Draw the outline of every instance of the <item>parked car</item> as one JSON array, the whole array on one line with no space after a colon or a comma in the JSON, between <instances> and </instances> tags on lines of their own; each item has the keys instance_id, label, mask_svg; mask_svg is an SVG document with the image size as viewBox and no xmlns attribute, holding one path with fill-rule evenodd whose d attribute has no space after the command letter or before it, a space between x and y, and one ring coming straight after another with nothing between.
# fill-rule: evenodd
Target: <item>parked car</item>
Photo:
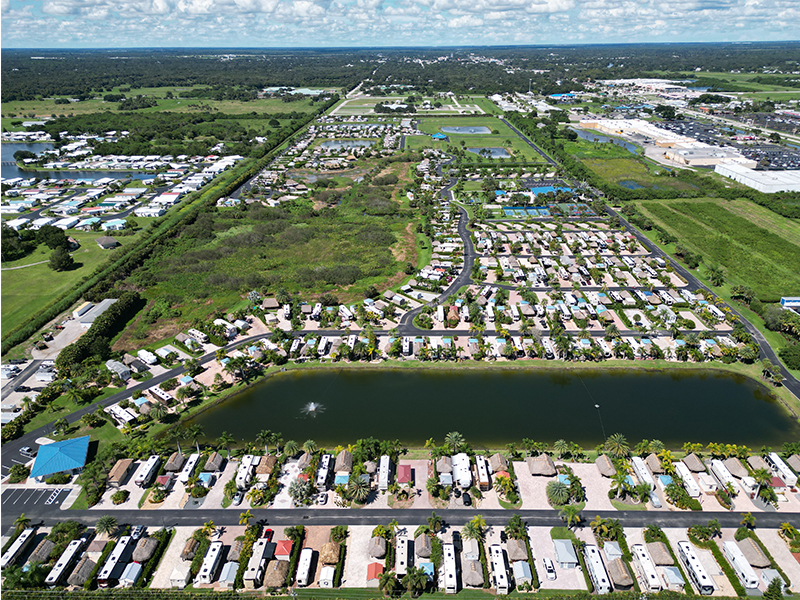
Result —
<instances>
[{"instance_id":1,"label":"parked car","mask_svg":"<svg viewBox=\"0 0 800 600\"><path fill-rule=\"evenodd\" d=\"M28 446L27 446L20 448L20 454L21 454L26 457L31 458L35 458L37 454L37 451Z\"/></svg>"},{"instance_id":2,"label":"parked car","mask_svg":"<svg viewBox=\"0 0 800 600\"><path fill-rule=\"evenodd\" d=\"M462 496L464 506L471 506L472 503L470 495L468 493L464 492Z\"/></svg>"},{"instance_id":3,"label":"parked car","mask_svg":"<svg viewBox=\"0 0 800 600\"><path fill-rule=\"evenodd\" d=\"M320 494L318 498L318 503L319 505L323 505L327 504L328 496L327 492L323 492L325 493Z\"/></svg>"},{"instance_id":4,"label":"parked car","mask_svg":"<svg viewBox=\"0 0 800 600\"><path fill-rule=\"evenodd\" d=\"M271 529L265 529L263 533L262 538L266 539L270 543L273 537L274 533L275 532Z\"/></svg>"},{"instance_id":5,"label":"parked car","mask_svg":"<svg viewBox=\"0 0 800 600\"><path fill-rule=\"evenodd\" d=\"M237 506L239 506L242 502L244 498L244 493L240 491L237 491L232 500L232 505Z\"/></svg>"},{"instance_id":6,"label":"parked car","mask_svg":"<svg viewBox=\"0 0 800 600\"><path fill-rule=\"evenodd\" d=\"M145 531L145 526L141 525L138 525L132 528L131 535L132 540L138 540L144 535Z\"/></svg>"},{"instance_id":7,"label":"parked car","mask_svg":"<svg viewBox=\"0 0 800 600\"><path fill-rule=\"evenodd\" d=\"M543 561L547 579L552 580L556 580L556 573L554 565L551 559L545 557L542 559Z\"/></svg>"}]
</instances>

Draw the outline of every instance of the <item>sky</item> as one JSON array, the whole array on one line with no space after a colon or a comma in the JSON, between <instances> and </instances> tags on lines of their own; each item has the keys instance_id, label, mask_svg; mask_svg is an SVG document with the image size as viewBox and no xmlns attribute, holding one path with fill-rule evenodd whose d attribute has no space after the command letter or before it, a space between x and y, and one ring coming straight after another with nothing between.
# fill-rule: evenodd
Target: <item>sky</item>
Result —
<instances>
[{"instance_id":1,"label":"sky","mask_svg":"<svg viewBox=\"0 0 800 600\"><path fill-rule=\"evenodd\" d=\"M272 47L451 46L604 43L758 41L797 40L800 36L800 0L0 0L2 23L0 42L3 48L17 48Z\"/></svg>"}]
</instances>

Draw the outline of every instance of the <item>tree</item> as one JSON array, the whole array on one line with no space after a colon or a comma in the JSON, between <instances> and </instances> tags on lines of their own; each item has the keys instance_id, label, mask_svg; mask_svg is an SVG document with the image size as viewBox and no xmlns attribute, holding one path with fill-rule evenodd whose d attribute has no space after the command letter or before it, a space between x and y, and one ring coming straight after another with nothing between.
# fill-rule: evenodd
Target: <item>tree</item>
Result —
<instances>
[{"instance_id":1,"label":"tree","mask_svg":"<svg viewBox=\"0 0 800 600\"><path fill-rule=\"evenodd\" d=\"M431 517L428 517L426 521L429 531L433 534L439 533L443 523L441 517L432 512Z\"/></svg>"},{"instance_id":2,"label":"tree","mask_svg":"<svg viewBox=\"0 0 800 600\"><path fill-rule=\"evenodd\" d=\"M461 448L465 442L464 438L458 431L454 431L449 433L445 436L445 444L450 450L452 454L457 453Z\"/></svg>"},{"instance_id":3,"label":"tree","mask_svg":"<svg viewBox=\"0 0 800 600\"><path fill-rule=\"evenodd\" d=\"M628 475L624 472L617 472L611 479L611 489L617 497L625 497L629 490Z\"/></svg>"},{"instance_id":4,"label":"tree","mask_svg":"<svg viewBox=\"0 0 800 600\"><path fill-rule=\"evenodd\" d=\"M211 537L217 529L213 521L207 521L203 526L201 530L202 534L207 538Z\"/></svg>"},{"instance_id":5,"label":"tree","mask_svg":"<svg viewBox=\"0 0 800 600\"><path fill-rule=\"evenodd\" d=\"M64 418L59 418L53 422L52 428L54 432L61 435L66 434L67 430L69 429L69 425L68 421Z\"/></svg>"},{"instance_id":6,"label":"tree","mask_svg":"<svg viewBox=\"0 0 800 600\"><path fill-rule=\"evenodd\" d=\"M217 440L217 448L225 447L226 449L228 458L230 458L231 451L230 450L230 445L234 440L233 436L226 431L223 431L220 435Z\"/></svg>"},{"instance_id":7,"label":"tree","mask_svg":"<svg viewBox=\"0 0 800 600\"><path fill-rule=\"evenodd\" d=\"M387 597L393 596L400 586L400 582L398 581L394 571L385 571L380 575L378 587L383 593Z\"/></svg>"},{"instance_id":8,"label":"tree","mask_svg":"<svg viewBox=\"0 0 800 600\"><path fill-rule=\"evenodd\" d=\"M560 458L570 453L570 444L563 439L559 439L554 442L553 448Z\"/></svg>"},{"instance_id":9,"label":"tree","mask_svg":"<svg viewBox=\"0 0 800 600\"><path fill-rule=\"evenodd\" d=\"M158 401L154 406L151 407L149 415L153 419L158 421L162 421L166 417L168 413L165 407Z\"/></svg>"},{"instance_id":10,"label":"tree","mask_svg":"<svg viewBox=\"0 0 800 600\"><path fill-rule=\"evenodd\" d=\"M770 582L766 590L763 595L764 600L783 600L783 582L781 577L774 577Z\"/></svg>"},{"instance_id":11,"label":"tree","mask_svg":"<svg viewBox=\"0 0 800 600\"><path fill-rule=\"evenodd\" d=\"M569 487L565 483L555 480L557 481L550 481L546 487L546 493L550 503L555 506L559 506L567 504L570 499Z\"/></svg>"},{"instance_id":12,"label":"tree","mask_svg":"<svg viewBox=\"0 0 800 600\"><path fill-rule=\"evenodd\" d=\"M624 435L620 433L614 433L606 439L605 447L614 457L620 459L628 456L630 452L630 448Z\"/></svg>"},{"instance_id":13,"label":"tree","mask_svg":"<svg viewBox=\"0 0 800 600\"><path fill-rule=\"evenodd\" d=\"M288 456L295 456L299 452L300 448L296 441L292 440L288 440L285 444L283 448L283 452Z\"/></svg>"},{"instance_id":14,"label":"tree","mask_svg":"<svg viewBox=\"0 0 800 600\"><path fill-rule=\"evenodd\" d=\"M351 477L351 478L348 484L348 496L354 501L360 504L365 503L369 496L370 490L370 484L361 477Z\"/></svg>"},{"instance_id":15,"label":"tree","mask_svg":"<svg viewBox=\"0 0 800 600\"><path fill-rule=\"evenodd\" d=\"M568 505L561 508L559 515L566 524L569 529L574 525L578 525L581 521L580 508L578 505Z\"/></svg>"},{"instance_id":16,"label":"tree","mask_svg":"<svg viewBox=\"0 0 800 600\"><path fill-rule=\"evenodd\" d=\"M717 287L722 286L725 280L725 275L724 271L720 266L716 265L707 265L707 276L713 285Z\"/></svg>"},{"instance_id":17,"label":"tree","mask_svg":"<svg viewBox=\"0 0 800 600\"><path fill-rule=\"evenodd\" d=\"M428 584L428 578L426 573L421 567L410 567L401 581L413 598L416 598L425 590Z\"/></svg>"},{"instance_id":18,"label":"tree","mask_svg":"<svg viewBox=\"0 0 800 600\"><path fill-rule=\"evenodd\" d=\"M255 440L257 444L264 446L265 450L265 454L269 453L268 445L271 439L272 434L273 435L271 430L261 430L256 436Z\"/></svg>"},{"instance_id":19,"label":"tree","mask_svg":"<svg viewBox=\"0 0 800 600\"><path fill-rule=\"evenodd\" d=\"M465 524L462 530L462 537L481 542L485 536L485 529L486 525L485 521L481 515L477 515Z\"/></svg>"},{"instance_id":20,"label":"tree","mask_svg":"<svg viewBox=\"0 0 800 600\"><path fill-rule=\"evenodd\" d=\"M516 540L524 539L527 535L525 523L519 514L514 514L508 521L504 529L506 536L511 539L518 539Z\"/></svg>"},{"instance_id":21,"label":"tree","mask_svg":"<svg viewBox=\"0 0 800 600\"><path fill-rule=\"evenodd\" d=\"M249 526L250 522L254 517L249 509L244 512L240 514L239 521L239 525Z\"/></svg>"},{"instance_id":22,"label":"tree","mask_svg":"<svg viewBox=\"0 0 800 600\"><path fill-rule=\"evenodd\" d=\"M15 527L17 531L23 530L29 527L31 520L30 518L26 517L25 513L21 513L14 522Z\"/></svg>"},{"instance_id":23,"label":"tree","mask_svg":"<svg viewBox=\"0 0 800 600\"><path fill-rule=\"evenodd\" d=\"M97 532L101 534L105 534L112 537L114 533L116 533L118 526L117 519L110 515L104 515L99 518L96 524L95 528Z\"/></svg>"},{"instance_id":24,"label":"tree","mask_svg":"<svg viewBox=\"0 0 800 600\"><path fill-rule=\"evenodd\" d=\"M309 439L304 442L302 447L304 451L310 455L315 453L318 447L314 440Z\"/></svg>"},{"instance_id":25,"label":"tree","mask_svg":"<svg viewBox=\"0 0 800 600\"><path fill-rule=\"evenodd\" d=\"M751 512L747 512L742 514L742 519L740 523L743 526L749 529L754 529L756 522L756 518Z\"/></svg>"},{"instance_id":26,"label":"tree","mask_svg":"<svg viewBox=\"0 0 800 600\"><path fill-rule=\"evenodd\" d=\"M184 437L191 440L196 446L199 454L199 449L198 438L202 436L204 431L202 425L198 424L193 424L185 429L184 433Z\"/></svg>"},{"instance_id":27,"label":"tree","mask_svg":"<svg viewBox=\"0 0 800 600\"><path fill-rule=\"evenodd\" d=\"M48 264L51 269L58 272L69 270L74 264L74 260L66 248L59 246L51 253Z\"/></svg>"}]
</instances>

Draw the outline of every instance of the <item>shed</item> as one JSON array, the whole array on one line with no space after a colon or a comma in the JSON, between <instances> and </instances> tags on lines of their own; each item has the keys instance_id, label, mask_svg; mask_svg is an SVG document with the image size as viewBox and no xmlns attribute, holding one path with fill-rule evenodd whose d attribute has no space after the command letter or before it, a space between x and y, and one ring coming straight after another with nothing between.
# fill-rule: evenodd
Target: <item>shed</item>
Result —
<instances>
[{"instance_id":1,"label":"shed","mask_svg":"<svg viewBox=\"0 0 800 600\"><path fill-rule=\"evenodd\" d=\"M120 244L116 239L110 236L102 236L97 238L96 242L100 248L105 249L111 249L116 247Z\"/></svg>"},{"instance_id":2,"label":"shed","mask_svg":"<svg viewBox=\"0 0 800 600\"><path fill-rule=\"evenodd\" d=\"M442 473L452 473L452 459L448 456L444 456L439 459L436 463L436 472L441 474Z\"/></svg>"},{"instance_id":3,"label":"shed","mask_svg":"<svg viewBox=\"0 0 800 600\"><path fill-rule=\"evenodd\" d=\"M108 475L107 484L112 487L118 487L124 484L124 483L127 478L134 463L134 459L120 459L114 465Z\"/></svg>"},{"instance_id":4,"label":"shed","mask_svg":"<svg viewBox=\"0 0 800 600\"><path fill-rule=\"evenodd\" d=\"M698 473L707 472L706 468L702 460L695 454L691 453L684 458L682 462L685 464L690 471Z\"/></svg>"},{"instance_id":5,"label":"shed","mask_svg":"<svg viewBox=\"0 0 800 600\"><path fill-rule=\"evenodd\" d=\"M609 576L614 585L615 588L625 590L630 589L633 585L633 580L629 570L622 558L616 558L608 562L607 568Z\"/></svg>"},{"instance_id":6,"label":"shed","mask_svg":"<svg viewBox=\"0 0 800 600\"><path fill-rule=\"evenodd\" d=\"M752 567L759 568L766 568L770 566L771 562L765 554L760 546L756 543L754 539L748 537L737 542L737 543L745 558Z\"/></svg>"},{"instance_id":7,"label":"shed","mask_svg":"<svg viewBox=\"0 0 800 600\"><path fill-rule=\"evenodd\" d=\"M480 560L480 543L475 539L461 537L461 544L462 560Z\"/></svg>"},{"instance_id":8,"label":"shed","mask_svg":"<svg viewBox=\"0 0 800 600\"><path fill-rule=\"evenodd\" d=\"M553 541L556 561L560 568L571 569L578 567L578 558L572 543L570 540L562 539L554 539Z\"/></svg>"},{"instance_id":9,"label":"shed","mask_svg":"<svg viewBox=\"0 0 800 600\"><path fill-rule=\"evenodd\" d=\"M493 473L497 473L499 471L508 471L508 461L505 456L499 453L496 453L488 458L489 465Z\"/></svg>"},{"instance_id":10,"label":"shed","mask_svg":"<svg viewBox=\"0 0 800 600\"><path fill-rule=\"evenodd\" d=\"M289 561L292 549L293 543L291 540L280 540L276 542L275 553L275 557L279 560L285 561Z\"/></svg>"},{"instance_id":11,"label":"shed","mask_svg":"<svg viewBox=\"0 0 800 600\"><path fill-rule=\"evenodd\" d=\"M170 576L169 583L171 588L183 589L187 585L191 578L190 564L186 563L180 564L175 566Z\"/></svg>"},{"instance_id":12,"label":"shed","mask_svg":"<svg viewBox=\"0 0 800 600\"><path fill-rule=\"evenodd\" d=\"M301 471L306 468L311 464L312 457L308 452L304 452L300 457L298 461L298 467Z\"/></svg>"},{"instance_id":13,"label":"shed","mask_svg":"<svg viewBox=\"0 0 800 600\"><path fill-rule=\"evenodd\" d=\"M235 586L235 581L239 566L238 562L229 561L224 564L220 573L219 579L218 579L220 587L230 590L233 590Z\"/></svg>"},{"instance_id":14,"label":"shed","mask_svg":"<svg viewBox=\"0 0 800 600\"><path fill-rule=\"evenodd\" d=\"M463 584L469 586L478 588L482 587L484 583L483 570L481 563L475 560L466 560L462 566L463 574Z\"/></svg>"},{"instance_id":15,"label":"shed","mask_svg":"<svg viewBox=\"0 0 800 600\"><path fill-rule=\"evenodd\" d=\"M323 566L320 570L318 584L320 588L333 588L336 570L336 568L332 566Z\"/></svg>"},{"instance_id":16,"label":"shed","mask_svg":"<svg viewBox=\"0 0 800 600\"><path fill-rule=\"evenodd\" d=\"M156 538L149 537L139 539L139 540L132 554L132 559L134 562L143 563L151 559L158 547L159 542Z\"/></svg>"},{"instance_id":17,"label":"shed","mask_svg":"<svg viewBox=\"0 0 800 600\"><path fill-rule=\"evenodd\" d=\"M70 575L67 580L68 585L72 586L81 587L87 582L95 567L96 563L87 557L85 555L78 563Z\"/></svg>"},{"instance_id":18,"label":"shed","mask_svg":"<svg viewBox=\"0 0 800 600\"><path fill-rule=\"evenodd\" d=\"M423 533L415 538L414 542L415 552L418 557L423 558L430 558L432 549L431 541L430 537L426 534Z\"/></svg>"},{"instance_id":19,"label":"shed","mask_svg":"<svg viewBox=\"0 0 800 600\"><path fill-rule=\"evenodd\" d=\"M398 465L397 478L397 484L406 484L412 482L412 470L411 465L405 464Z\"/></svg>"},{"instance_id":20,"label":"shed","mask_svg":"<svg viewBox=\"0 0 800 600\"><path fill-rule=\"evenodd\" d=\"M275 560L268 563L264 580L264 587L269 588L280 588L285 586L285 582L289 569L289 562L282 560Z\"/></svg>"},{"instance_id":21,"label":"shed","mask_svg":"<svg viewBox=\"0 0 800 600\"><path fill-rule=\"evenodd\" d=\"M52 551L56 544L50 540L44 538L38 545L28 559L31 562L45 563L49 561Z\"/></svg>"},{"instance_id":22,"label":"shed","mask_svg":"<svg viewBox=\"0 0 800 600\"><path fill-rule=\"evenodd\" d=\"M351 452L345 449L339 452L336 458L335 462L334 471L338 473L340 472L351 473L352 471L353 458Z\"/></svg>"},{"instance_id":23,"label":"shed","mask_svg":"<svg viewBox=\"0 0 800 600\"><path fill-rule=\"evenodd\" d=\"M381 577L380 576L384 571L384 566L379 563L370 563L367 568L367 582L377 580Z\"/></svg>"},{"instance_id":24,"label":"shed","mask_svg":"<svg viewBox=\"0 0 800 600\"><path fill-rule=\"evenodd\" d=\"M262 302L262 308L265 310L269 310L278 309L280 306L275 298L265 298Z\"/></svg>"},{"instance_id":25,"label":"shed","mask_svg":"<svg viewBox=\"0 0 800 600\"><path fill-rule=\"evenodd\" d=\"M268 455L263 457L262 458L257 466L256 464L255 471L256 475L262 474L271 475L277 463L277 457L273 455Z\"/></svg>"},{"instance_id":26,"label":"shed","mask_svg":"<svg viewBox=\"0 0 800 600\"><path fill-rule=\"evenodd\" d=\"M220 472L222 469L225 460L223 456L217 452L213 452L209 457L203 469L206 472Z\"/></svg>"},{"instance_id":27,"label":"shed","mask_svg":"<svg viewBox=\"0 0 800 600\"><path fill-rule=\"evenodd\" d=\"M651 453L646 457L644 461L646 465L650 470L654 474L664 474L665 472L660 460L655 454Z\"/></svg>"},{"instance_id":28,"label":"shed","mask_svg":"<svg viewBox=\"0 0 800 600\"><path fill-rule=\"evenodd\" d=\"M674 561L667 547L663 542L658 541L656 542L650 542L646 544L647 550L656 565L661 566L670 566L674 565Z\"/></svg>"},{"instance_id":29,"label":"shed","mask_svg":"<svg viewBox=\"0 0 800 600\"><path fill-rule=\"evenodd\" d=\"M142 565L136 562L132 562L127 564L119 580L120 587L125 588L132 588L136 583L140 577L143 569Z\"/></svg>"},{"instance_id":30,"label":"shed","mask_svg":"<svg viewBox=\"0 0 800 600\"><path fill-rule=\"evenodd\" d=\"M667 566L663 568L663 579L666 585L666 589L673 591L682 592L684 588L685 582L678 567L672 566Z\"/></svg>"},{"instance_id":31,"label":"shed","mask_svg":"<svg viewBox=\"0 0 800 600\"><path fill-rule=\"evenodd\" d=\"M747 462L753 470L765 469L768 471L770 470L765 460L760 456L755 455L747 458Z\"/></svg>"},{"instance_id":32,"label":"shed","mask_svg":"<svg viewBox=\"0 0 800 600\"><path fill-rule=\"evenodd\" d=\"M338 563L340 555L340 544L333 542L328 542L321 547L320 554L320 560L322 564L333 565Z\"/></svg>"},{"instance_id":33,"label":"shed","mask_svg":"<svg viewBox=\"0 0 800 600\"><path fill-rule=\"evenodd\" d=\"M533 581L532 573L530 565L527 561L517 561L513 563L512 568L515 582L517 586L525 584L532 585Z\"/></svg>"},{"instance_id":34,"label":"shed","mask_svg":"<svg viewBox=\"0 0 800 600\"><path fill-rule=\"evenodd\" d=\"M190 537L186 542L180 556L182 560L187 561L193 560L199 546L199 542L193 538Z\"/></svg>"},{"instance_id":35,"label":"shed","mask_svg":"<svg viewBox=\"0 0 800 600\"><path fill-rule=\"evenodd\" d=\"M241 551L243 547L243 539L236 539L231 545L230 549L228 553L228 560L238 562L240 557Z\"/></svg>"},{"instance_id":36,"label":"shed","mask_svg":"<svg viewBox=\"0 0 800 600\"><path fill-rule=\"evenodd\" d=\"M536 476L554 476L557 472L552 458L548 454L543 454L536 457L527 457L526 460L531 475Z\"/></svg>"},{"instance_id":37,"label":"shed","mask_svg":"<svg viewBox=\"0 0 800 600\"><path fill-rule=\"evenodd\" d=\"M725 466L731 474L735 477L740 479L749 475L749 473L738 458L730 457L723 461Z\"/></svg>"},{"instance_id":38,"label":"shed","mask_svg":"<svg viewBox=\"0 0 800 600\"><path fill-rule=\"evenodd\" d=\"M508 539L506 548L509 560L512 561L524 561L528 560L527 546L523 540L512 539Z\"/></svg>"},{"instance_id":39,"label":"shed","mask_svg":"<svg viewBox=\"0 0 800 600\"><path fill-rule=\"evenodd\" d=\"M386 553L386 540L382 537L372 537L368 545L369 556L373 558L379 559L384 557Z\"/></svg>"},{"instance_id":40,"label":"shed","mask_svg":"<svg viewBox=\"0 0 800 600\"><path fill-rule=\"evenodd\" d=\"M181 470L186 459L182 452L178 451L170 456L164 468L168 472L177 472Z\"/></svg>"},{"instance_id":41,"label":"shed","mask_svg":"<svg viewBox=\"0 0 800 600\"><path fill-rule=\"evenodd\" d=\"M371 474L373 474L377 472L377 465L378 464L373 461L367 461L363 463L364 467L366 473Z\"/></svg>"},{"instance_id":42,"label":"shed","mask_svg":"<svg viewBox=\"0 0 800 600\"><path fill-rule=\"evenodd\" d=\"M595 463L597 467L600 474L605 477L609 478L613 477L616 473L616 469L615 469L611 460L607 455L601 454L596 458Z\"/></svg>"}]
</instances>

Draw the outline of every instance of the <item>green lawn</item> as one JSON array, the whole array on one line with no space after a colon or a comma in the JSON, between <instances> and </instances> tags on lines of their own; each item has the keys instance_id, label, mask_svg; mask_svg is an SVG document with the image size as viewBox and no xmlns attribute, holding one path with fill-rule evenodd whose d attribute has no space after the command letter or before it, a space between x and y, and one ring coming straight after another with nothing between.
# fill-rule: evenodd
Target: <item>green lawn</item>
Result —
<instances>
[{"instance_id":1,"label":"green lawn","mask_svg":"<svg viewBox=\"0 0 800 600\"><path fill-rule=\"evenodd\" d=\"M441 131L441 127L487 127L492 131L498 133L473 135L447 134L450 142L437 141L427 137L410 137L406 139L406 144L409 148L416 149L423 147L446 149L448 145L462 145L466 148L499 147L504 148L516 159L535 161L540 161L541 157L526 143L501 121L495 117L483 116L454 118L429 116L421 119L418 125L419 130L430 135ZM478 155L467 155L476 162L485 160ZM503 161L497 160L498 165Z\"/></svg>"},{"instance_id":2,"label":"green lawn","mask_svg":"<svg viewBox=\"0 0 800 600\"><path fill-rule=\"evenodd\" d=\"M2 305L1 313L2 321L1 331L3 335L21 323L35 311L40 310L83 278L88 276L114 252L114 250L103 250L94 241L107 233L103 232L79 232L71 230L67 233L80 242L82 246L72 254L76 267L68 271L58 272L51 270L47 263L11 270L7 269L48 260L52 251L44 245L40 245L33 253L17 261L3 263L3 269L0 274ZM117 238L122 246L133 243L142 233L138 232L131 236L121 236Z\"/></svg>"}]
</instances>

